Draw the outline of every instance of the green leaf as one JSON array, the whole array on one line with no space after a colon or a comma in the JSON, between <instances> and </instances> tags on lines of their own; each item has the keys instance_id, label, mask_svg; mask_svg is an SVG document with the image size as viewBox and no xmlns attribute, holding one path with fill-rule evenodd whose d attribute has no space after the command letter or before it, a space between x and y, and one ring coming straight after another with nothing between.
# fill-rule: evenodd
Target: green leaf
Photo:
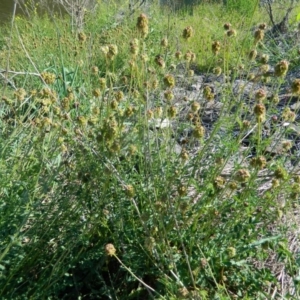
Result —
<instances>
[{"instance_id":1,"label":"green leaf","mask_svg":"<svg viewBox=\"0 0 300 300\"><path fill-rule=\"evenodd\" d=\"M282 235L277 235L279 236L270 237L262 239L261 239L250 244L249 243L249 247L253 247L258 246L267 242L276 240L280 238L281 236Z\"/></svg>"}]
</instances>

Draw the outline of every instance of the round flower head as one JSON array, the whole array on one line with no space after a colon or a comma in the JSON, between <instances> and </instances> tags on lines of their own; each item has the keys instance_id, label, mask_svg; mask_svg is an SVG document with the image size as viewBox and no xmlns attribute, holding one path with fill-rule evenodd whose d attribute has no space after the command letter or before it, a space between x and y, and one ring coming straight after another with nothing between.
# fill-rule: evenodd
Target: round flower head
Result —
<instances>
[{"instance_id":1,"label":"round flower head","mask_svg":"<svg viewBox=\"0 0 300 300\"><path fill-rule=\"evenodd\" d=\"M257 51L258 50L254 49L249 52L249 56L248 56L250 60L255 60L257 56Z\"/></svg>"},{"instance_id":2,"label":"round flower head","mask_svg":"<svg viewBox=\"0 0 300 300\"><path fill-rule=\"evenodd\" d=\"M214 41L212 44L212 51L214 54L215 55L219 54L221 47L221 43L218 41Z\"/></svg>"},{"instance_id":3,"label":"round flower head","mask_svg":"<svg viewBox=\"0 0 300 300\"><path fill-rule=\"evenodd\" d=\"M107 46L102 46L101 48L100 46L100 50L106 57L109 51L109 47Z\"/></svg>"},{"instance_id":4,"label":"round flower head","mask_svg":"<svg viewBox=\"0 0 300 300\"><path fill-rule=\"evenodd\" d=\"M175 85L175 79L173 75L167 74L166 76L165 74L163 81L166 87L171 88L173 88Z\"/></svg>"},{"instance_id":5,"label":"round flower head","mask_svg":"<svg viewBox=\"0 0 300 300\"><path fill-rule=\"evenodd\" d=\"M174 99L174 95L171 90L168 90L164 92L164 98L169 102L173 100Z\"/></svg>"},{"instance_id":6,"label":"round flower head","mask_svg":"<svg viewBox=\"0 0 300 300\"><path fill-rule=\"evenodd\" d=\"M153 118L154 117L154 113L153 110L149 109L148 111L147 109L147 117L149 120Z\"/></svg>"},{"instance_id":7,"label":"round flower head","mask_svg":"<svg viewBox=\"0 0 300 300\"><path fill-rule=\"evenodd\" d=\"M262 54L259 59L259 62L263 64L267 64L269 60L269 55L265 54Z\"/></svg>"},{"instance_id":8,"label":"round flower head","mask_svg":"<svg viewBox=\"0 0 300 300\"><path fill-rule=\"evenodd\" d=\"M192 102L191 106L191 110L194 112L195 112L199 111L200 107L200 105L197 101L193 101L195 102Z\"/></svg>"},{"instance_id":9,"label":"round flower head","mask_svg":"<svg viewBox=\"0 0 300 300\"><path fill-rule=\"evenodd\" d=\"M124 114L126 117L130 117L134 114L135 110L135 108L131 106L130 106L126 108Z\"/></svg>"},{"instance_id":10,"label":"round flower head","mask_svg":"<svg viewBox=\"0 0 300 300\"><path fill-rule=\"evenodd\" d=\"M286 74L288 70L289 64L289 62L285 60L283 60L276 64L276 65L274 69L274 75L278 77L284 77Z\"/></svg>"},{"instance_id":11,"label":"round flower head","mask_svg":"<svg viewBox=\"0 0 300 300\"><path fill-rule=\"evenodd\" d=\"M151 82L150 88L154 89L153 90L157 89L159 85L159 81L157 79L153 79Z\"/></svg>"},{"instance_id":12,"label":"round flower head","mask_svg":"<svg viewBox=\"0 0 300 300\"><path fill-rule=\"evenodd\" d=\"M226 180L225 179L225 178L221 176L217 176L214 181L213 184L216 189L220 189L224 188Z\"/></svg>"},{"instance_id":13,"label":"round flower head","mask_svg":"<svg viewBox=\"0 0 300 300\"><path fill-rule=\"evenodd\" d=\"M180 60L182 57L182 52L180 51L176 51L175 54L176 59Z\"/></svg>"},{"instance_id":14,"label":"round flower head","mask_svg":"<svg viewBox=\"0 0 300 300\"><path fill-rule=\"evenodd\" d=\"M192 27L191 26L187 26L183 31L183 38L187 40L193 36L194 35L194 31Z\"/></svg>"},{"instance_id":15,"label":"round flower head","mask_svg":"<svg viewBox=\"0 0 300 300\"><path fill-rule=\"evenodd\" d=\"M229 257L232 258L235 256L236 256L236 249L233 247L228 247L227 250Z\"/></svg>"},{"instance_id":16,"label":"round flower head","mask_svg":"<svg viewBox=\"0 0 300 300\"><path fill-rule=\"evenodd\" d=\"M142 36L143 37L145 38L148 34L149 30L148 25L148 17L144 14L142 14L138 17L137 22L137 27Z\"/></svg>"},{"instance_id":17,"label":"round flower head","mask_svg":"<svg viewBox=\"0 0 300 300\"><path fill-rule=\"evenodd\" d=\"M250 164L252 167L260 169L260 170L265 168L265 167L267 163L266 158L263 156L258 156L260 157L256 157L252 159L251 158Z\"/></svg>"},{"instance_id":18,"label":"round flower head","mask_svg":"<svg viewBox=\"0 0 300 300\"><path fill-rule=\"evenodd\" d=\"M271 102L275 104L278 104L280 100L278 94L274 93L276 94L272 94L270 98Z\"/></svg>"},{"instance_id":19,"label":"round flower head","mask_svg":"<svg viewBox=\"0 0 300 300\"><path fill-rule=\"evenodd\" d=\"M141 59L143 63L145 63L149 61L149 58L147 54L145 53L141 55Z\"/></svg>"},{"instance_id":20,"label":"round flower head","mask_svg":"<svg viewBox=\"0 0 300 300\"><path fill-rule=\"evenodd\" d=\"M291 149L292 147L292 142L288 140L284 141L282 143L282 149L285 151L287 151Z\"/></svg>"},{"instance_id":21,"label":"round flower head","mask_svg":"<svg viewBox=\"0 0 300 300\"><path fill-rule=\"evenodd\" d=\"M161 45L163 48L167 48L168 46L168 39L167 38L163 38L161 41Z\"/></svg>"},{"instance_id":22,"label":"round flower head","mask_svg":"<svg viewBox=\"0 0 300 300\"><path fill-rule=\"evenodd\" d=\"M117 91L114 93L115 99L119 102L121 102L124 98L124 93L121 91Z\"/></svg>"},{"instance_id":23,"label":"round flower head","mask_svg":"<svg viewBox=\"0 0 300 300\"><path fill-rule=\"evenodd\" d=\"M270 66L268 64L264 64L259 67L261 68L259 68L261 72L264 76L265 77L269 77L269 75L268 71L270 70Z\"/></svg>"},{"instance_id":24,"label":"round flower head","mask_svg":"<svg viewBox=\"0 0 300 300\"><path fill-rule=\"evenodd\" d=\"M188 77L193 77L194 75L194 70L191 69L187 71L189 72L187 73Z\"/></svg>"},{"instance_id":25,"label":"round flower head","mask_svg":"<svg viewBox=\"0 0 300 300\"><path fill-rule=\"evenodd\" d=\"M159 67L164 68L165 68L165 61L164 61L162 56L161 55L157 55L155 58L155 62Z\"/></svg>"},{"instance_id":26,"label":"round flower head","mask_svg":"<svg viewBox=\"0 0 300 300\"><path fill-rule=\"evenodd\" d=\"M180 158L185 161L186 160L189 158L189 154L188 154L187 150L183 149L182 150L180 154Z\"/></svg>"},{"instance_id":27,"label":"round flower head","mask_svg":"<svg viewBox=\"0 0 300 300\"><path fill-rule=\"evenodd\" d=\"M285 169L281 167L279 167L274 171L274 175L276 179L286 179L287 177L287 173Z\"/></svg>"},{"instance_id":28,"label":"round flower head","mask_svg":"<svg viewBox=\"0 0 300 300\"><path fill-rule=\"evenodd\" d=\"M259 24L258 28L262 30L266 30L267 26L267 24L266 23L263 23Z\"/></svg>"},{"instance_id":29,"label":"round flower head","mask_svg":"<svg viewBox=\"0 0 300 300\"><path fill-rule=\"evenodd\" d=\"M97 75L99 71L98 67L97 66L93 66L91 69L91 71L93 75Z\"/></svg>"},{"instance_id":30,"label":"round flower head","mask_svg":"<svg viewBox=\"0 0 300 300\"><path fill-rule=\"evenodd\" d=\"M104 78L99 78L99 83L101 91L102 90L106 89L106 79Z\"/></svg>"},{"instance_id":31,"label":"round flower head","mask_svg":"<svg viewBox=\"0 0 300 300\"><path fill-rule=\"evenodd\" d=\"M135 38L136 39L133 39L130 43L130 51L135 57L139 52L139 40Z\"/></svg>"},{"instance_id":32,"label":"round flower head","mask_svg":"<svg viewBox=\"0 0 300 300\"><path fill-rule=\"evenodd\" d=\"M285 108L284 109L282 113L282 118L284 121L293 122L295 121L296 117L295 111L294 113L289 107L287 107Z\"/></svg>"},{"instance_id":33,"label":"round flower head","mask_svg":"<svg viewBox=\"0 0 300 300\"><path fill-rule=\"evenodd\" d=\"M127 185L126 187L125 185L125 190L126 194L130 197L134 197L135 193L134 187L131 185Z\"/></svg>"},{"instance_id":34,"label":"round flower head","mask_svg":"<svg viewBox=\"0 0 300 300\"><path fill-rule=\"evenodd\" d=\"M78 34L78 38L80 42L85 42L87 38L88 37L84 34L86 33L80 32Z\"/></svg>"},{"instance_id":35,"label":"round flower head","mask_svg":"<svg viewBox=\"0 0 300 300\"><path fill-rule=\"evenodd\" d=\"M291 86L291 90L293 94L299 95L300 93L300 79L294 79Z\"/></svg>"},{"instance_id":36,"label":"round flower head","mask_svg":"<svg viewBox=\"0 0 300 300\"><path fill-rule=\"evenodd\" d=\"M254 108L254 114L256 115L257 119L259 122L263 122L265 119L266 109L264 105L260 103L258 104L256 104Z\"/></svg>"},{"instance_id":37,"label":"round flower head","mask_svg":"<svg viewBox=\"0 0 300 300\"><path fill-rule=\"evenodd\" d=\"M170 118L174 118L176 116L177 112L177 108L175 106L171 106L170 108L169 106L168 112L167 110L168 115Z\"/></svg>"},{"instance_id":38,"label":"round flower head","mask_svg":"<svg viewBox=\"0 0 300 300\"><path fill-rule=\"evenodd\" d=\"M163 108L161 107L155 107L154 110L154 114L156 118L158 118L162 116L163 112Z\"/></svg>"},{"instance_id":39,"label":"round flower head","mask_svg":"<svg viewBox=\"0 0 300 300\"><path fill-rule=\"evenodd\" d=\"M205 128L202 126L201 125L197 125L194 129L193 132L193 136L196 138L203 138L205 134Z\"/></svg>"},{"instance_id":40,"label":"round flower head","mask_svg":"<svg viewBox=\"0 0 300 300\"><path fill-rule=\"evenodd\" d=\"M26 95L27 95L27 92L24 90L26 89L20 88L18 89L14 92L14 94L18 101L22 101L24 100Z\"/></svg>"},{"instance_id":41,"label":"round flower head","mask_svg":"<svg viewBox=\"0 0 300 300\"><path fill-rule=\"evenodd\" d=\"M108 256L114 256L116 252L116 250L113 244L110 243L105 246L105 251Z\"/></svg>"},{"instance_id":42,"label":"round flower head","mask_svg":"<svg viewBox=\"0 0 300 300\"><path fill-rule=\"evenodd\" d=\"M243 120L242 125L242 129L248 129L249 128L251 124L249 120Z\"/></svg>"},{"instance_id":43,"label":"round flower head","mask_svg":"<svg viewBox=\"0 0 300 300\"><path fill-rule=\"evenodd\" d=\"M231 24L229 23L225 23L223 26L224 30L229 30L231 28Z\"/></svg>"},{"instance_id":44,"label":"round flower head","mask_svg":"<svg viewBox=\"0 0 300 300\"><path fill-rule=\"evenodd\" d=\"M254 40L255 44L256 44L261 41L263 40L264 36L264 31L261 29L257 29L254 33Z\"/></svg>"},{"instance_id":45,"label":"round flower head","mask_svg":"<svg viewBox=\"0 0 300 300\"><path fill-rule=\"evenodd\" d=\"M56 79L56 75L52 73L48 72L42 72L41 75L42 79L44 80L46 84L50 84L54 83Z\"/></svg>"},{"instance_id":46,"label":"round flower head","mask_svg":"<svg viewBox=\"0 0 300 300\"><path fill-rule=\"evenodd\" d=\"M222 73L222 68L221 67L217 67L213 69L213 73L217 76L220 76Z\"/></svg>"},{"instance_id":47,"label":"round flower head","mask_svg":"<svg viewBox=\"0 0 300 300\"><path fill-rule=\"evenodd\" d=\"M232 29L229 29L226 33L228 37L235 37L237 34L236 30Z\"/></svg>"},{"instance_id":48,"label":"round flower head","mask_svg":"<svg viewBox=\"0 0 300 300\"><path fill-rule=\"evenodd\" d=\"M255 97L256 101L261 102L265 100L267 95L266 91L264 89L260 89L255 92Z\"/></svg>"},{"instance_id":49,"label":"round flower head","mask_svg":"<svg viewBox=\"0 0 300 300\"><path fill-rule=\"evenodd\" d=\"M186 186L181 184L181 185L178 186L177 189L179 195L182 196L186 195L187 191L187 187Z\"/></svg>"},{"instance_id":50,"label":"round flower head","mask_svg":"<svg viewBox=\"0 0 300 300\"><path fill-rule=\"evenodd\" d=\"M206 100L211 101L214 99L214 95L212 91L212 88L210 86L206 85L203 90L203 95Z\"/></svg>"},{"instance_id":51,"label":"round flower head","mask_svg":"<svg viewBox=\"0 0 300 300\"><path fill-rule=\"evenodd\" d=\"M118 53L118 47L115 45L111 44L109 45L108 46L109 50L107 54L107 57L112 60Z\"/></svg>"},{"instance_id":52,"label":"round flower head","mask_svg":"<svg viewBox=\"0 0 300 300\"><path fill-rule=\"evenodd\" d=\"M97 88L98 89L94 89L93 92L93 96L98 97L102 96L101 95L101 90Z\"/></svg>"},{"instance_id":53,"label":"round flower head","mask_svg":"<svg viewBox=\"0 0 300 300\"><path fill-rule=\"evenodd\" d=\"M250 174L248 170L244 169L241 169L237 171L235 176L236 180L243 183L244 182L248 181L250 177Z\"/></svg>"},{"instance_id":54,"label":"round flower head","mask_svg":"<svg viewBox=\"0 0 300 300\"><path fill-rule=\"evenodd\" d=\"M192 62L196 60L196 54L189 50L185 53L184 58L187 62Z\"/></svg>"}]
</instances>

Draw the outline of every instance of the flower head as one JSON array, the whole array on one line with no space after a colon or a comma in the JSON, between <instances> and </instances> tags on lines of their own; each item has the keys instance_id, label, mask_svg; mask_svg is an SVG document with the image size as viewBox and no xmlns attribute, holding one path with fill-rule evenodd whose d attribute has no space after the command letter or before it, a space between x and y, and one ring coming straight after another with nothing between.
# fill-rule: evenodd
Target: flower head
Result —
<instances>
[{"instance_id":1,"label":"flower head","mask_svg":"<svg viewBox=\"0 0 300 300\"><path fill-rule=\"evenodd\" d=\"M187 26L183 31L183 38L187 40L193 36L194 35L194 31L192 27L191 26Z\"/></svg>"}]
</instances>

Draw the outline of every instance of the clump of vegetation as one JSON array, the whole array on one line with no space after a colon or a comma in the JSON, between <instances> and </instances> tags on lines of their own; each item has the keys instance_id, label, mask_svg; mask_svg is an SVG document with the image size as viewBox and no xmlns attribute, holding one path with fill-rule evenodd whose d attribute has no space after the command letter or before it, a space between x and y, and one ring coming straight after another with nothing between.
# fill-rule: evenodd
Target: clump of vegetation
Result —
<instances>
[{"instance_id":1,"label":"clump of vegetation","mask_svg":"<svg viewBox=\"0 0 300 300\"><path fill-rule=\"evenodd\" d=\"M300 30L291 26L286 53L281 53L268 35L268 23L254 7L248 16L217 3L203 3L194 7L193 15L184 15L179 11L163 11L154 5L140 7L119 16L119 6L103 3L97 11L85 13L85 23L74 29L68 18L32 15L31 19L16 17L11 28L1 28L0 55L1 74L0 196L1 215L0 224L0 294L2 299L84 299L255 299L299 297L299 216L300 172L299 159L300 145L299 112L300 78L294 70L300 64L296 39Z\"/></svg>"}]
</instances>

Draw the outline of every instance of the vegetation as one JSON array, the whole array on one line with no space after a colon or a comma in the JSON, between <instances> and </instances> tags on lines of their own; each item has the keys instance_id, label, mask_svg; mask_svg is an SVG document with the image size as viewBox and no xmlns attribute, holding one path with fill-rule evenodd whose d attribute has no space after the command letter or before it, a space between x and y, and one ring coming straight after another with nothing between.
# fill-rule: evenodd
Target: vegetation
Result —
<instances>
[{"instance_id":1,"label":"vegetation","mask_svg":"<svg viewBox=\"0 0 300 300\"><path fill-rule=\"evenodd\" d=\"M49 14L41 16L32 11L30 18L16 16L10 24L1 28L0 41L1 92L0 115L0 208L0 299L296 299L300 297L299 214L300 177L299 156L300 149L299 102L300 89L299 60L297 15L290 17L289 31L284 37L269 35L270 24L259 4L238 7L205 1L194 7L192 15L183 10L174 11L168 7L142 6L128 13L126 4L100 1L96 10L85 13L84 27L75 29L68 19ZM276 9L276 3L273 11L275 20L280 20L286 12Z\"/></svg>"}]
</instances>

